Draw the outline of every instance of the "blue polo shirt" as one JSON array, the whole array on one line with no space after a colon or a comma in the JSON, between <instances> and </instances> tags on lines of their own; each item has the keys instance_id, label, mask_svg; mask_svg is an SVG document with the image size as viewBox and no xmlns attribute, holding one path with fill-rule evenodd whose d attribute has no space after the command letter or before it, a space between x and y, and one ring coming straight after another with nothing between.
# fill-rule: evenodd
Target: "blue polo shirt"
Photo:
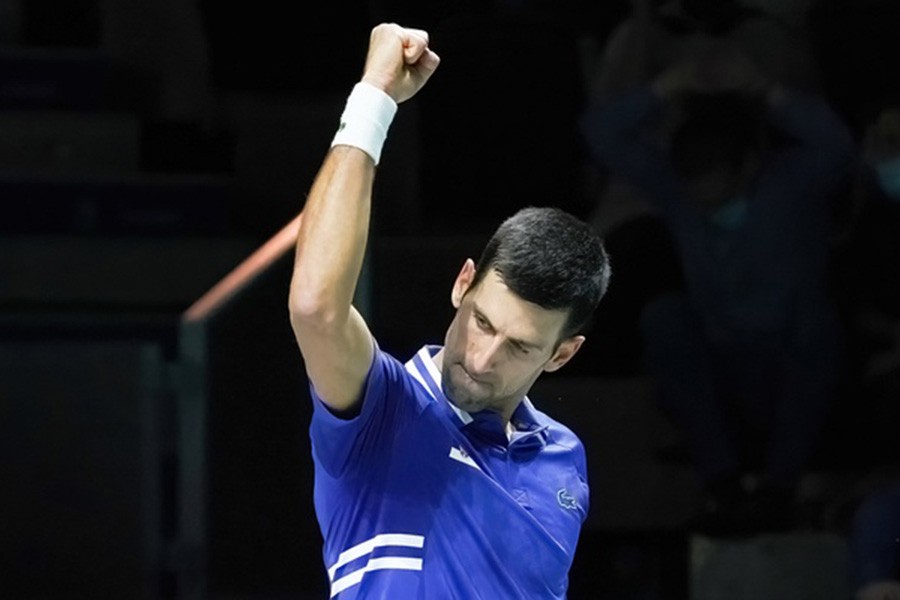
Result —
<instances>
[{"instance_id":1,"label":"blue polo shirt","mask_svg":"<svg viewBox=\"0 0 900 600\"><path fill-rule=\"evenodd\" d=\"M589 501L584 448L573 432L536 409L526 397L511 417L515 432L508 433L495 412L466 413L449 402L441 391L440 374L431 357L441 348L426 345L405 365L377 348L366 382L360 415L352 419L340 419L331 413L312 389L314 408L310 429L315 470L314 504L324 541L323 555L333 597L339 600L474 599L565 599L568 575Z\"/></svg>"}]
</instances>

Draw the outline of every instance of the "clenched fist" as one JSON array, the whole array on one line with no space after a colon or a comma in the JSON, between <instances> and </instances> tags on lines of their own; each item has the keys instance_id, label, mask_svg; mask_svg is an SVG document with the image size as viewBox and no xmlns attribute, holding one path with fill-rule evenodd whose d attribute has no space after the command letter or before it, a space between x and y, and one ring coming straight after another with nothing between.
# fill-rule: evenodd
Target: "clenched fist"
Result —
<instances>
[{"instance_id":1,"label":"clenched fist","mask_svg":"<svg viewBox=\"0 0 900 600\"><path fill-rule=\"evenodd\" d=\"M427 32L419 29L405 28L393 23L382 23L372 29L362 81L377 87L387 93L395 102L400 103L414 96L424 85L436 69L440 61L439 56L428 47L429 37Z\"/></svg>"}]
</instances>

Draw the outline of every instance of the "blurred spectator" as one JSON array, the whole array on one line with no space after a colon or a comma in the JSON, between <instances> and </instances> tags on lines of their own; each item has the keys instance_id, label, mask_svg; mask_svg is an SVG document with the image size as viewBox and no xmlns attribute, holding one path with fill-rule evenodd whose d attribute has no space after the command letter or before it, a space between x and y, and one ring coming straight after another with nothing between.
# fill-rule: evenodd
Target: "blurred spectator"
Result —
<instances>
[{"instance_id":1,"label":"blurred spectator","mask_svg":"<svg viewBox=\"0 0 900 600\"><path fill-rule=\"evenodd\" d=\"M664 71L675 65L718 53L742 52L752 59L770 81L795 89L815 91L819 89L820 74L809 32L760 9L746 6L738 0L630 0L632 14L620 22L602 42L601 49L584 51L588 101L596 105L636 86L648 83ZM611 173L605 173L603 200L598 208L607 212L595 221L609 229L611 214L616 222L645 211L648 207L638 193ZM678 114L664 115L670 121L677 121Z\"/></svg>"},{"instance_id":2,"label":"blurred spectator","mask_svg":"<svg viewBox=\"0 0 900 600\"><path fill-rule=\"evenodd\" d=\"M607 37L584 45L582 52L589 99L595 106L622 92L647 83L672 65L712 53L739 50L751 57L770 79L797 89L817 89L819 77L806 30L780 17L734 0L628 0L632 11L615 26ZM607 241L620 266L633 267L633 274L621 277L610 293L607 307L599 317L594 329L606 339L612 341L599 361L619 375L632 374L641 354L634 347L637 329L637 310L659 294L680 288L682 275L669 256L674 253L672 241L642 190L601 163L588 166L589 196L596 200L589 220ZM668 136L671 127L680 117L678 110L660 111L658 135Z\"/></svg>"},{"instance_id":3,"label":"blurred spectator","mask_svg":"<svg viewBox=\"0 0 900 600\"><path fill-rule=\"evenodd\" d=\"M852 171L854 143L847 127L819 96L786 87L774 81L741 51L720 49L673 66L652 81L587 111L582 126L595 160L633 184L650 201L670 230L684 275L685 291L662 295L644 309L641 320L646 367L657 382L662 405L686 433L707 497L695 528L711 534L747 533L788 528L796 485L816 447L835 394L841 356L841 334L828 282L829 239L832 233L832 201ZM667 110L680 116L670 135L660 134L658 117ZM743 475L759 470L759 485L751 491L742 486Z\"/></svg>"}]
</instances>

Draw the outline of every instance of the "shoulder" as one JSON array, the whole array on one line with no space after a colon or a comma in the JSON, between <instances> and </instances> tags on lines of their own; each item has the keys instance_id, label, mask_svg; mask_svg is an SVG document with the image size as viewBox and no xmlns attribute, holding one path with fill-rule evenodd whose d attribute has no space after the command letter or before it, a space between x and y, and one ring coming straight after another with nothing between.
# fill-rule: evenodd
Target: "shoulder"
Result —
<instances>
[{"instance_id":1,"label":"shoulder","mask_svg":"<svg viewBox=\"0 0 900 600\"><path fill-rule=\"evenodd\" d=\"M430 397L426 389L408 369L407 365L388 352L376 346L374 358L367 378L363 401L376 401L378 397L382 397L389 402L393 403L397 399L408 399L414 401L414 404L420 407L428 402Z\"/></svg>"},{"instance_id":2,"label":"shoulder","mask_svg":"<svg viewBox=\"0 0 900 600\"><path fill-rule=\"evenodd\" d=\"M335 478L351 469L358 469L367 466L390 451L394 439L412 423L416 422L428 402L427 393L398 359L376 347L373 359L365 383L358 411L351 414L335 414L318 398L313 388L314 411L310 426L310 434L315 462Z\"/></svg>"},{"instance_id":3,"label":"shoulder","mask_svg":"<svg viewBox=\"0 0 900 600\"><path fill-rule=\"evenodd\" d=\"M339 415L326 408L312 388L316 410L314 414L314 421L324 422L333 427L345 425L360 427L363 423L401 417L405 414L416 412L414 407L419 407L426 402L427 394L402 362L376 345L370 367L365 380L358 410L351 414Z\"/></svg>"}]
</instances>

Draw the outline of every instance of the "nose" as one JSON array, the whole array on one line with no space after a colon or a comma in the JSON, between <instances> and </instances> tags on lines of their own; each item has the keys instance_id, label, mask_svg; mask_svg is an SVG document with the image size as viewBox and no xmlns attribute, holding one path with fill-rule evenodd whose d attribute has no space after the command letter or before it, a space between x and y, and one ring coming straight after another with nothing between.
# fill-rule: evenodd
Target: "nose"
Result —
<instances>
[{"instance_id":1,"label":"nose","mask_svg":"<svg viewBox=\"0 0 900 600\"><path fill-rule=\"evenodd\" d=\"M475 343L471 353L471 374L476 376L490 373L494 368L498 354L501 349L502 341L498 336L493 336Z\"/></svg>"}]
</instances>

